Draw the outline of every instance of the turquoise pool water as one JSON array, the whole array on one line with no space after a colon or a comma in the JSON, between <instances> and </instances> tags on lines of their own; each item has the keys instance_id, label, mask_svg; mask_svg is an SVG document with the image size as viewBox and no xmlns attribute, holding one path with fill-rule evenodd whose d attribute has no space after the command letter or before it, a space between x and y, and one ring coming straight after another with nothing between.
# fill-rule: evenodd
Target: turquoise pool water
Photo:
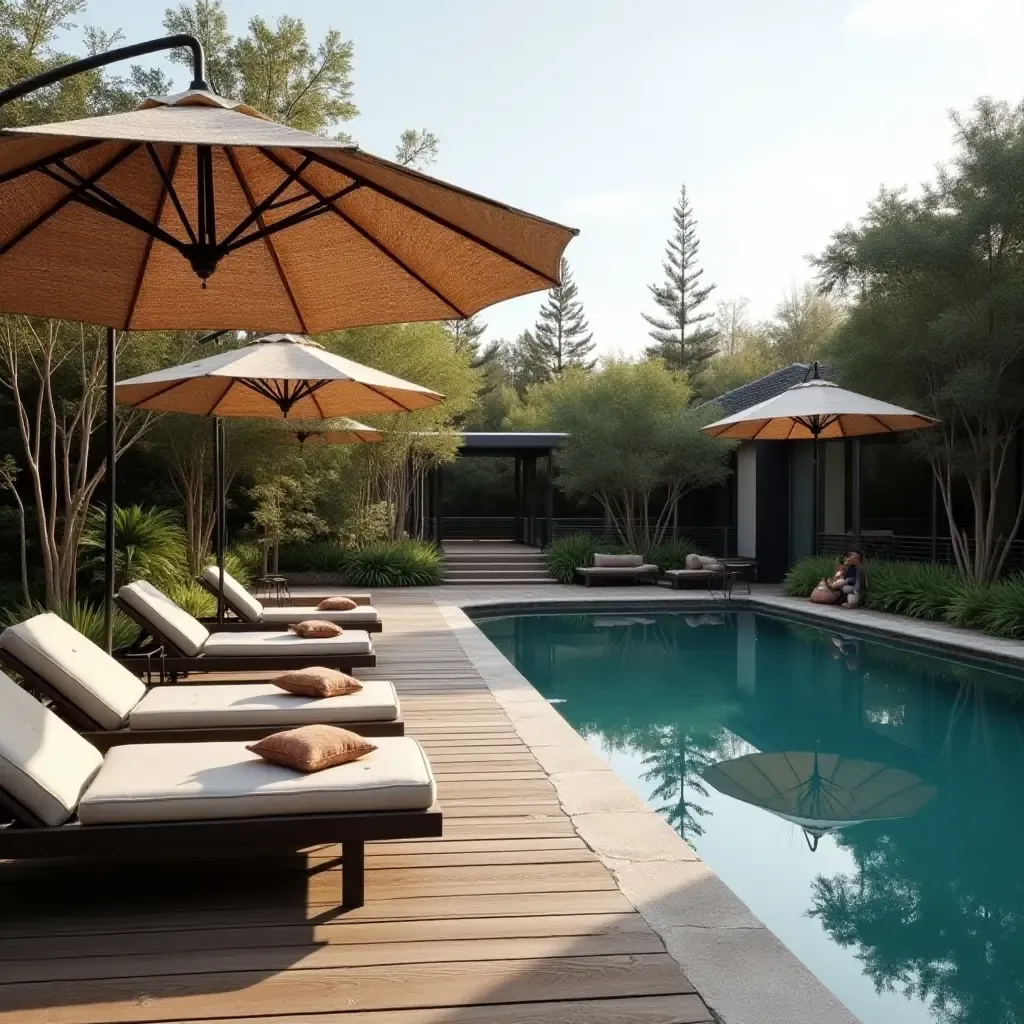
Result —
<instances>
[{"instance_id":1,"label":"turquoise pool water","mask_svg":"<svg viewBox=\"0 0 1024 1024\"><path fill-rule=\"evenodd\" d=\"M836 635L810 626L749 612L723 614L560 614L493 618L477 625L749 907L865 1024L1021 1024L1024 1020L1024 698L1024 679L897 646Z\"/></svg>"}]
</instances>

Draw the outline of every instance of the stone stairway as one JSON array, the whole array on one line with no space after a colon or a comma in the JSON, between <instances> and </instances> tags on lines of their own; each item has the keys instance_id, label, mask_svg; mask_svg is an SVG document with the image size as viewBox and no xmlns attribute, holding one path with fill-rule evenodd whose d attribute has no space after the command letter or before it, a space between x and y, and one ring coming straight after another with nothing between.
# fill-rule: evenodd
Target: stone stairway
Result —
<instances>
[{"instance_id":1,"label":"stone stairway","mask_svg":"<svg viewBox=\"0 0 1024 1024\"><path fill-rule=\"evenodd\" d=\"M524 545L498 541L446 541L443 545L446 584L460 585L507 584L541 584L554 582L547 574L541 552L536 548Z\"/></svg>"}]
</instances>

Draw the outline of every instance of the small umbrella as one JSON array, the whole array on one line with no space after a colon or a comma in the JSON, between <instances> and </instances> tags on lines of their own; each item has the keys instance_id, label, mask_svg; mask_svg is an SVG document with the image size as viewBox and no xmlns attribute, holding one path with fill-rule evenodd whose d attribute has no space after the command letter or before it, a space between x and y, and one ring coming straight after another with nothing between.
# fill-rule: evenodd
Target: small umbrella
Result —
<instances>
[{"instance_id":1,"label":"small umbrella","mask_svg":"<svg viewBox=\"0 0 1024 1024\"><path fill-rule=\"evenodd\" d=\"M757 753L709 766L702 774L706 781L723 794L768 811L801 827L812 852L816 850L821 837L836 830L864 822L908 817L917 812L935 796L936 789L911 773L879 763L817 752L790 751L778 753Z\"/></svg>"},{"instance_id":2,"label":"small umbrella","mask_svg":"<svg viewBox=\"0 0 1024 1024\"><path fill-rule=\"evenodd\" d=\"M116 399L130 406L155 411L177 411L214 418L214 460L217 498L216 539L219 586L218 619L223 618L223 567L225 486L223 476L223 433L220 426L222 416L287 420L294 411L306 419L328 420L346 413L381 413L402 412L429 407L443 400L444 395L328 352L322 345L297 335L273 334L239 348L189 363L126 380L116 385ZM357 431L380 435L356 422Z\"/></svg>"},{"instance_id":3,"label":"small umbrella","mask_svg":"<svg viewBox=\"0 0 1024 1024\"><path fill-rule=\"evenodd\" d=\"M772 398L703 427L703 432L713 437L744 441L764 440L781 441L808 439L813 442L813 488L812 495L813 551L817 552L818 516L818 439L839 439L901 432L934 426L939 421L934 418L844 389L820 377L819 363L815 362L810 372L811 378Z\"/></svg>"},{"instance_id":4,"label":"small umbrella","mask_svg":"<svg viewBox=\"0 0 1024 1024\"><path fill-rule=\"evenodd\" d=\"M283 424L287 431L287 436L304 447L311 445L341 445L375 443L383 441L384 435L375 428L345 417L337 417L319 422L310 420L304 421L289 421Z\"/></svg>"},{"instance_id":5,"label":"small umbrella","mask_svg":"<svg viewBox=\"0 0 1024 1024\"><path fill-rule=\"evenodd\" d=\"M175 411L217 417L324 419L341 416L401 412L429 407L443 400L444 395L328 352L322 345L297 335L271 334L238 349L222 352L193 362L132 378L116 385L117 400L133 407L157 411Z\"/></svg>"}]
</instances>

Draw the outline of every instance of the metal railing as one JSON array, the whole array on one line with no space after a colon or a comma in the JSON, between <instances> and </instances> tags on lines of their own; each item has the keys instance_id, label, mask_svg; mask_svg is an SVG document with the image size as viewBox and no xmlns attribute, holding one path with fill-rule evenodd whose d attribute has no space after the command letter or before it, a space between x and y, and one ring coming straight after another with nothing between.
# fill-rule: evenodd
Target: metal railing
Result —
<instances>
[{"instance_id":1,"label":"metal railing","mask_svg":"<svg viewBox=\"0 0 1024 1024\"><path fill-rule=\"evenodd\" d=\"M708 554L723 557L736 556L736 529L728 526L703 526L679 524L674 532L670 529L666 535L666 539L685 538L691 541ZM552 540L562 536L579 533L591 534L611 544L621 544L621 538L614 528L607 525L603 519L578 517L574 518L556 518L551 521L551 534Z\"/></svg>"},{"instance_id":2,"label":"metal railing","mask_svg":"<svg viewBox=\"0 0 1024 1024\"><path fill-rule=\"evenodd\" d=\"M928 536L902 534L880 530L866 530L861 533L860 546L866 557L885 558L904 561L927 562L955 565L956 561L951 540L947 537L932 538ZM852 534L819 534L818 551L825 555L841 555L855 546ZM1006 571L1024 570L1024 541L1016 541L1012 544L1005 566ZM973 541L968 542L973 554Z\"/></svg>"}]
</instances>

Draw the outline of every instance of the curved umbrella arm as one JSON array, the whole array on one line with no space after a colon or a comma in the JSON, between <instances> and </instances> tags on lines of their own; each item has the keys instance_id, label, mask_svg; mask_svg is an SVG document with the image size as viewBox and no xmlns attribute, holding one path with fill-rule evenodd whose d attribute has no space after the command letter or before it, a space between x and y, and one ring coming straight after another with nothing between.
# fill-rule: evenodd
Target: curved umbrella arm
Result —
<instances>
[{"instance_id":1,"label":"curved umbrella arm","mask_svg":"<svg viewBox=\"0 0 1024 1024\"><path fill-rule=\"evenodd\" d=\"M205 55L200 41L192 35L181 33L118 48L65 64L11 86L0 93L0 107L38 90L83 72L94 70L117 62L151 53L185 47L191 51L193 63L193 79L189 89L212 91L205 79Z\"/></svg>"}]
</instances>

